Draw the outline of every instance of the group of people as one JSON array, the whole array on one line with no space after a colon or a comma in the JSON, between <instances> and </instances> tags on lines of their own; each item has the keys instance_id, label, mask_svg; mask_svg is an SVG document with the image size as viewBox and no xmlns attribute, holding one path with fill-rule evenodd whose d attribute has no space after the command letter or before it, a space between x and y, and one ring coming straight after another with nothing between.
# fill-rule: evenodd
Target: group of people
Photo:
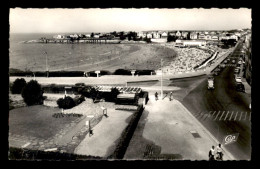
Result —
<instances>
[{"instance_id":1,"label":"group of people","mask_svg":"<svg viewBox=\"0 0 260 169\"><path fill-rule=\"evenodd\" d=\"M223 160L223 154L221 146L221 144L219 144L216 148L215 150L215 146L212 146L212 147L209 152L209 161L219 160Z\"/></svg>"},{"instance_id":2,"label":"group of people","mask_svg":"<svg viewBox=\"0 0 260 169\"><path fill-rule=\"evenodd\" d=\"M158 98L158 93L156 91L155 95L155 99L157 102ZM171 92L170 91L169 100L170 101L173 99L171 98L173 93ZM166 96L164 97L166 97L168 93L166 93Z\"/></svg>"}]
</instances>

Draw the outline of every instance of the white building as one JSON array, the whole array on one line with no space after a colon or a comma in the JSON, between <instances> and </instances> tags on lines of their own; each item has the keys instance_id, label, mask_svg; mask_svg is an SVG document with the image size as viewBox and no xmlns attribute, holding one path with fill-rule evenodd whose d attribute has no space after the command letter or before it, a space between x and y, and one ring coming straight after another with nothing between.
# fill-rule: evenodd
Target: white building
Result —
<instances>
[{"instance_id":1,"label":"white building","mask_svg":"<svg viewBox=\"0 0 260 169\"><path fill-rule=\"evenodd\" d=\"M166 37L166 40L168 36L167 32L164 32L160 35L162 36L160 37L165 39Z\"/></svg>"},{"instance_id":2,"label":"white building","mask_svg":"<svg viewBox=\"0 0 260 169\"><path fill-rule=\"evenodd\" d=\"M192 32L191 34L190 32L190 39L198 39L197 33L196 32Z\"/></svg>"},{"instance_id":3,"label":"white building","mask_svg":"<svg viewBox=\"0 0 260 169\"><path fill-rule=\"evenodd\" d=\"M188 46L206 46L206 41L204 40L176 40L176 42L175 46L185 47Z\"/></svg>"},{"instance_id":4,"label":"white building","mask_svg":"<svg viewBox=\"0 0 260 169\"><path fill-rule=\"evenodd\" d=\"M154 39L156 39L160 38L160 34L157 32L153 32L152 35Z\"/></svg>"},{"instance_id":5,"label":"white building","mask_svg":"<svg viewBox=\"0 0 260 169\"><path fill-rule=\"evenodd\" d=\"M211 40L211 35L207 34L204 38L206 40Z\"/></svg>"},{"instance_id":6,"label":"white building","mask_svg":"<svg viewBox=\"0 0 260 169\"><path fill-rule=\"evenodd\" d=\"M138 32L137 36L140 37L144 38L145 36L146 35L142 32Z\"/></svg>"},{"instance_id":7,"label":"white building","mask_svg":"<svg viewBox=\"0 0 260 169\"><path fill-rule=\"evenodd\" d=\"M146 35L147 38L152 38L152 34L148 33Z\"/></svg>"},{"instance_id":8,"label":"white building","mask_svg":"<svg viewBox=\"0 0 260 169\"><path fill-rule=\"evenodd\" d=\"M199 33L198 39L205 39L205 34L201 33L200 35Z\"/></svg>"},{"instance_id":9,"label":"white building","mask_svg":"<svg viewBox=\"0 0 260 169\"><path fill-rule=\"evenodd\" d=\"M156 39L152 38L151 41L151 42L160 43L166 43L167 41L167 39L165 38L154 38Z\"/></svg>"},{"instance_id":10,"label":"white building","mask_svg":"<svg viewBox=\"0 0 260 169\"><path fill-rule=\"evenodd\" d=\"M90 38L91 36L91 34L85 34L86 37Z\"/></svg>"},{"instance_id":11,"label":"white building","mask_svg":"<svg viewBox=\"0 0 260 169\"><path fill-rule=\"evenodd\" d=\"M56 39L64 39L66 37L63 35L54 35L53 38Z\"/></svg>"},{"instance_id":12,"label":"white building","mask_svg":"<svg viewBox=\"0 0 260 169\"><path fill-rule=\"evenodd\" d=\"M179 31L177 31L176 34L177 37L181 37L181 32Z\"/></svg>"},{"instance_id":13,"label":"white building","mask_svg":"<svg viewBox=\"0 0 260 169\"><path fill-rule=\"evenodd\" d=\"M187 38L188 32L182 32L182 36L183 38Z\"/></svg>"},{"instance_id":14,"label":"white building","mask_svg":"<svg viewBox=\"0 0 260 169\"><path fill-rule=\"evenodd\" d=\"M215 35L211 37L211 40L219 40L218 36Z\"/></svg>"}]
</instances>

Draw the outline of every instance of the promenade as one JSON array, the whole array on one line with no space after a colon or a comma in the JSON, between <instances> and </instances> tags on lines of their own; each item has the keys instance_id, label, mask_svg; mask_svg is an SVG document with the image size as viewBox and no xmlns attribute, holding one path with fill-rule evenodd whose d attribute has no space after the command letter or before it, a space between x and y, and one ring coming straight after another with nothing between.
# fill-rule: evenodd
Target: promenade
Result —
<instances>
[{"instance_id":1,"label":"promenade","mask_svg":"<svg viewBox=\"0 0 260 169\"><path fill-rule=\"evenodd\" d=\"M145 107L145 109L139 121L138 125L129 145L125 155L124 159L128 160L147 159L164 159L165 156L173 160L208 160L208 153L212 145L216 147L218 143L214 137L209 133L207 129L202 126L192 115L179 101L175 100L169 101L168 97L163 100L155 101L155 97L150 97L149 103ZM228 151L224 149L224 154L223 160L234 160L234 158Z\"/></svg>"},{"instance_id":2,"label":"promenade","mask_svg":"<svg viewBox=\"0 0 260 169\"><path fill-rule=\"evenodd\" d=\"M152 75L136 76L114 75L104 75L106 76L96 77L47 77L49 78L43 77L35 77L35 80L37 80L40 84L44 85L51 84L56 83L54 84L73 85L77 83L83 83L91 85L126 85L128 81L129 82L137 82L154 81L158 81L161 79L161 75ZM213 70L227 57L230 52L228 52L216 60L211 66L204 69L199 70L195 71L179 72L175 74L164 74L162 78L167 80L174 79L190 77L197 76L205 75L209 74ZM34 77L26 77L10 76L9 79L12 83L15 79L20 78L24 78L27 82L33 79L34 79Z\"/></svg>"}]
</instances>

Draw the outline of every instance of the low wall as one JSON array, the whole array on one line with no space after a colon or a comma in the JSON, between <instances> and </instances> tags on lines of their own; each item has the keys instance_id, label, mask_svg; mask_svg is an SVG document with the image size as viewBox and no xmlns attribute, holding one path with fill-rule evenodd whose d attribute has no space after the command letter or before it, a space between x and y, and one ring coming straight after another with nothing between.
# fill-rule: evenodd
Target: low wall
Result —
<instances>
[{"instance_id":1,"label":"low wall","mask_svg":"<svg viewBox=\"0 0 260 169\"><path fill-rule=\"evenodd\" d=\"M136 128L143 111L144 110L143 105L139 105L139 106L136 112L133 114L129 123L125 129L123 131L120 138L115 150L112 155L107 158L116 159L123 159L125 153L132 137Z\"/></svg>"}]
</instances>

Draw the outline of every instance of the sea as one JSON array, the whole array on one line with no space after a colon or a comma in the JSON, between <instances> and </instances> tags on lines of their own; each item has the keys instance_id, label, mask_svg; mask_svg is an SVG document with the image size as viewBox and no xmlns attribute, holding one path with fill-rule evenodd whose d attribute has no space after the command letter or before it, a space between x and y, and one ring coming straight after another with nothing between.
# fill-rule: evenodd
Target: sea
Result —
<instances>
[{"instance_id":1,"label":"sea","mask_svg":"<svg viewBox=\"0 0 260 169\"><path fill-rule=\"evenodd\" d=\"M65 69L70 66L78 66L83 63L81 61L90 61L91 58L91 63L94 63L97 53L104 53L104 57L106 53L111 54L118 48L119 48L118 44L99 44L101 45L93 44L63 44L55 43L57 44L49 43L23 43L26 41L33 40L37 40L42 37L51 38L58 33L43 34L37 33L11 33L9 39L9 69L11 68L23 70L39 71L52 70L60 70Z\"/></svg>"}]
</instances>

